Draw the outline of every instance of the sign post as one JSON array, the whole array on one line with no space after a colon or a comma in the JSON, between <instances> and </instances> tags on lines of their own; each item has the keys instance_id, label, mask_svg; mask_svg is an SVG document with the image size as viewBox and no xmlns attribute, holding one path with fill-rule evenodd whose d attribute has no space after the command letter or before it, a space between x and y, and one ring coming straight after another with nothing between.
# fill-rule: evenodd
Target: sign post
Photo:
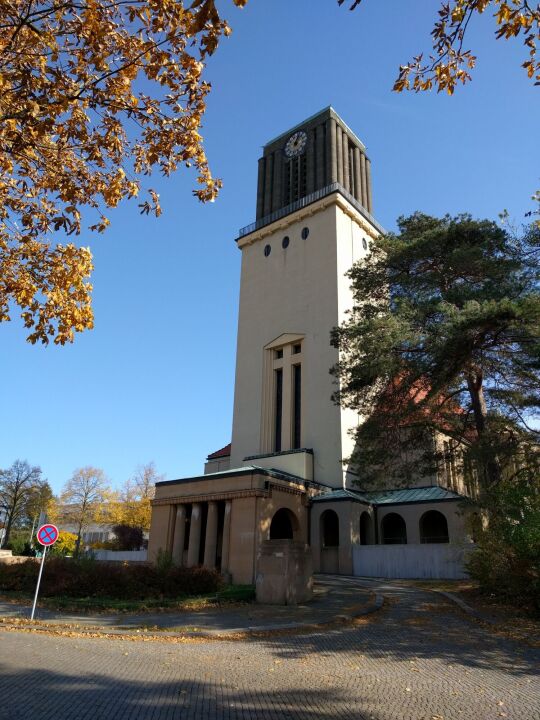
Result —
<instances>
[{"instance_id":1,"label":"sign post","mask_svg":"<svg viewBox=\"0 0 540 720\"><path fill-rule=\"evenodd\" d=\"M47 548L55 543L59 536L59 532L56 526L51 524L44 524L38 529L37 536L38 542L44 547L40 567L30 619L33 620L34 618L35 611L44 564L46 555Z\"/></svg>"}]
</instances>

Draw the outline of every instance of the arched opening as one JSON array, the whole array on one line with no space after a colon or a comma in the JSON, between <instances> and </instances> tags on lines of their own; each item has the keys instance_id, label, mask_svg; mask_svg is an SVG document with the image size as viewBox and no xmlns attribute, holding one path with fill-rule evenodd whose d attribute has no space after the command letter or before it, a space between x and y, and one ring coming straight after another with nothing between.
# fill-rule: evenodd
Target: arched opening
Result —
<instances>
[{"instance_id":1,"label":"arched opening","mask_svg":"<svg viewBox=\"0 0 540 720\"><path fill-rule=\"evenodd\" d=\"M298 522L296 517L292 511L286 508L281 508L273 516L270 527L270 540L274 540L293 539L296 531L298 530Z\"/></svg>"},{"instance_id":2,"label":"arched opening","mask_svg":"<svg viewBox=\"0 0 540 720\"><path fill-rule=\"evenodd\" d=\"M337 513L332 510L327 510L321 515L322 538L322 547L339 547L339 519Z\"/></svg>"},{"instance_id":3,"label":"arched opening","mask_svg":"<svg viewBox=\"0 0 540 720\"><path fill-rule=\"evenodd\" d=\"M365 545L372 544L373 542L372 521L371 517L367 511L363 511L360 517L360 541L361 545Z\"/></svg>"},{"instance_id":4,"label":"arched opening","mask_svg":"<svg viewBox=\"0 0 540 720\"><path fill-rule=\"evenodd\" d=\"M383 517L381 525L383 544L407 544L407 537L406 524L402 516L396 513L389 513Z\"/></svg>"},{"instance_id":5,"label":"arched opening","mask_svg":"<svg viewBox=\"0 0 540 720\"><path fill-rule=\"evenodd\" d=\"M449 543L447 518L441 512L434 510L430 510L423 515L420 519L419 527L420 531L420 539L421 543Z\"/></svg>"}]
</instances>

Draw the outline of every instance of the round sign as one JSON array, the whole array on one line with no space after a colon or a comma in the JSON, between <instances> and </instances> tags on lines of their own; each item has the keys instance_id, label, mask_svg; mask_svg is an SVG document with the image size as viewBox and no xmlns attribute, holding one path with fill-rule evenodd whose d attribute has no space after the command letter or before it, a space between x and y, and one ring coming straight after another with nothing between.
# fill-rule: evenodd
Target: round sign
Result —
<instances>
[{"instance_id":1,"label":"round sign","mask_svg":"<svg viewBox=\"0 0 540 720\"><path fill-rule=\"evenodd\" d=\"M51 524L45 524L40 527L37 532L37 539L40 544L46 547L51 545L55 543L59 536L59 532L56 526Z\"/></svg>"}]
</instances>

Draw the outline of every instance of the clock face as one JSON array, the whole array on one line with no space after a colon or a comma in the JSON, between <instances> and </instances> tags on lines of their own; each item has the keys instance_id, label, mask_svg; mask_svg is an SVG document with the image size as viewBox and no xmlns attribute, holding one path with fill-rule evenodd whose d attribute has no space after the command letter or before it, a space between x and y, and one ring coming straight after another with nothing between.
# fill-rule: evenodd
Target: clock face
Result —
<instances>
[{"instance_id":1,"label":"clock face","mask_svg":"<svg viewBox=\"0 0 540 720\"><path fill-rule=\"evenodd\" d=\"M305 151L307 140L307 134L303 131L298 131L291 136L285 145L284 152L287 157L290 158L296 157L300 155Z\"/></svg>"}]
</instances>

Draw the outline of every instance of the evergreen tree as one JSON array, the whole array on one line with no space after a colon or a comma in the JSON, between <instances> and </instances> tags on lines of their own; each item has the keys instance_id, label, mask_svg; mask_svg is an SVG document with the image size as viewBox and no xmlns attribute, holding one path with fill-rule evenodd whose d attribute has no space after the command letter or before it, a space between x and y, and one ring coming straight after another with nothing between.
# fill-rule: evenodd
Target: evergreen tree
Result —
<instances>
[{"instance_id":1,"label":"evergreen tree","mask_svg":"<svg viewBox=\"0 0 540 720\"><path fill-rule=\"evenodd\" d=\"M488 220L478 221L467 215L439 219L418 213L398 220L399 233L386 234L373 243L371 254L350 270L355 305L347 321L333 332L332 343L341 350L339 363L332 371L341 383L335 400L358 411L365 419L358 428L354 456L362 485L384 476L391 485L399 478L406 484L415 472L436 467L441 459L432 438L442 432L463 455L464 467L473 468L485 495L505 478L536 479L540 468L538 436L534 423L540 408L540 256L540 229L534 225L519 236Z\"/></svg>"}]
</instances>

